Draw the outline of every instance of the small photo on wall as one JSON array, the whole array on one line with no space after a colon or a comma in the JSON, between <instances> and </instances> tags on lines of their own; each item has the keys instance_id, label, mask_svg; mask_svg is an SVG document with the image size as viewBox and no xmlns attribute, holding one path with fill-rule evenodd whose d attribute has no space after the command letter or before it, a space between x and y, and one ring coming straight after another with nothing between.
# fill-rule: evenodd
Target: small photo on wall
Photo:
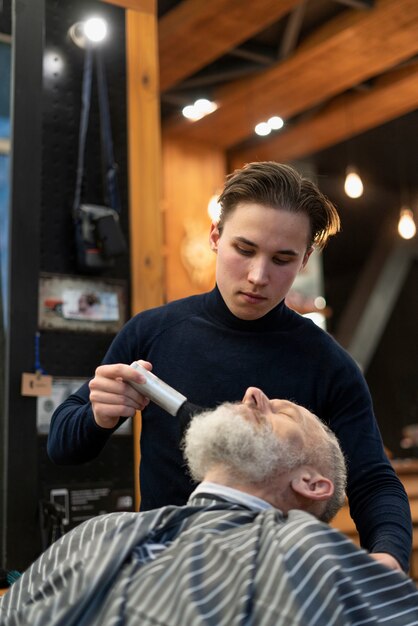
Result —
<instances>
[{"instance_id":1,"label":"small photo on wall","mask_svg":"<svg viewBox=\"0 0 418 626\"><path fill-rule=\"evenodd\" d=\"M43 329L85 331L116 333L126 321L126 282L110 278L105 280L61 275L41 274L39 292L39 327Z\"/></svg>"}]
</instances>

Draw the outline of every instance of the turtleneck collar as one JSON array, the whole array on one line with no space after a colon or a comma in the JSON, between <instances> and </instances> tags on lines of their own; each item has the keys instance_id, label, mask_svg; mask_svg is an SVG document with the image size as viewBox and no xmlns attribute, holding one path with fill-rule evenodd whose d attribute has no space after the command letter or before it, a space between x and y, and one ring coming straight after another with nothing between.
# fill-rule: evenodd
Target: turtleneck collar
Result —
<instances>
[{"instance_id":1,"label":"turtleneck collar","mask_svg":"<svg viewBox=\"0 0 418 626\"><path fill-rule=\"evenodd\" d=\"M247 332L258 332L275 330L279 330L278 325L282 323L288 316L289 310L286 306L283 300L275 307L263 317L255 320L244 320L237 317L229 310L217 286L213 290L206 294L204 305L206 312L211 318L232 329Z\"/></svg>"}]
</instances>

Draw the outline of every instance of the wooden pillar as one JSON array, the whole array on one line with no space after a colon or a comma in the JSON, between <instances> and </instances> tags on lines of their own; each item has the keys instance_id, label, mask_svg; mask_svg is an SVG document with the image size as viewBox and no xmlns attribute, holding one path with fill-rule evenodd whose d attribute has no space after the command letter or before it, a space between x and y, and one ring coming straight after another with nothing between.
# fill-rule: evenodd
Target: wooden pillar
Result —
<instances>
[{"instance_id":1,"label":"wooden pillar","mask_svg":"<svg viewBox=\"0 0 418 626\"><path fill-rule=\"evenodd\" d=\"M215 281L215 268L216 256L210 248L209 243L210 219L207 211L209 199L223 188L226 171L225 155L222 149L199 142L183 141L176 139L166 138L163 130L162 141L163 176L164 236L166 248L166 272L165 276L166 294L168 301L207 291L213 288Z\"/></svg>"},{"instance_id":2,"label":"wooden pillar","mask_svg":"<svg viewBox=\"0 0 418 626\"><path fill-rule=\"evenodd\" d=\"M156 0L143 0L139 9L126 11L127 57L127 73L129 176L132 308L133 314L145 309L161 304L163 300L163 273L161 207L161 143L159 99L157 33Z\"/></svg>"},{"instance_id":3,"label":"wooden pillar","mask_svg":"<svg viewBox=\"0 0 418 626\"><path fill-rule=\"evenodd\" d=\"M126 12L127 90L128 116L129 203L130 207L131 288L132 314L162 304L164 291L161 210L160 202L161 186L161 143L159 97L159 76L157 40L157 19L156 0L141 0L135 4L135 8L128 8ZM135 505L138 509L140 499L138 470L140 459L139 443L141 427L140 415L136 414L134 422Z\"/></svg>"}]
</instances>

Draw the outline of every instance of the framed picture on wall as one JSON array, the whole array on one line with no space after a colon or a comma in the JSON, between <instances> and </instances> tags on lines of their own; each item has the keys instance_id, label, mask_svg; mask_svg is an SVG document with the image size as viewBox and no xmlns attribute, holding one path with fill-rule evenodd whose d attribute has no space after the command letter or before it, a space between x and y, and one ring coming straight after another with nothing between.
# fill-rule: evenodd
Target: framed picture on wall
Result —
<instances>
[{"instance_id":1,"label":"framed picture on wall","mask_svg":"<svg viewBox=\"0 0 418 626\"><path fill-rule=\"evenodd\" d=\"M39 328L44 329L116 333L126 321L127 309L126 281L114 279L108 279L88 278L44 273L40 275L38 320Z\"/></svg>"}]
</instances>

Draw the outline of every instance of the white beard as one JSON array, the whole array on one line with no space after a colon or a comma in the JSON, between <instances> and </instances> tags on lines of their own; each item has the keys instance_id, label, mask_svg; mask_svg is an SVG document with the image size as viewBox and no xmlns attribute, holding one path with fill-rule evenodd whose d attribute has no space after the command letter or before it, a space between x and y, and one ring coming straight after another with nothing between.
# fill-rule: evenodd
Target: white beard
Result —
<instances>
[{"instance_id":1,"label":"white beard","mask_svg":"<svg viewBox=\"0 0 418 626\"><path fill-rule=\"evenodd\" d=\"M240 404L225 403L213 411L208 411L194 417L186 433L184 444L184 453L193 479L200 482L209 470L215 465L221 464L228 467L232 477L252 483L258 483L267 481L279 472L289 470L303 462L300 448L296 449L287 441L281 441L275 435L269 422L262 420L257 426L240 415Z\"/></svg>"}]
</instances>

